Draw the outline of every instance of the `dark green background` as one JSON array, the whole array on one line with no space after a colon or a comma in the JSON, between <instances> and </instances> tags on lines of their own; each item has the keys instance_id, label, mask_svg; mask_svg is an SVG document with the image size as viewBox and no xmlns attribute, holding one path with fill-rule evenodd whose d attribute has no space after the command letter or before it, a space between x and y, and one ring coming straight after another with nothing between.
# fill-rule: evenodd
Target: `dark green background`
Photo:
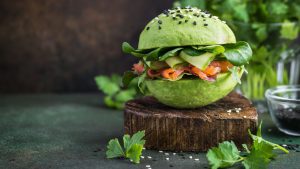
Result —
<instances>
[{"instance_id":1,"label":"dark green background","mask_svg":"<svg viewBox=\"0 0 300 169\"><path fill-rule=\"evenodd\" d=\"M156 151L147 150L143 152L144 156L151 155L152 159L143 159L140 164L136 165L131 163L127 160L117 159L110 160L105 158L105 147L109 139L123 136L123 115L122 111L113 110L107 109L101 106L101 96L97 95L79 94L62 95L44 94L42 95L4 95L0 96L0 168L32 168L36 169L53 168L64 168L81 169L85 168L118 169L144 169L147 164L151 165L152 169L161 169L171 168L169 165L173 165L172 168L199 169L208 167L205 154L201 153L184 154L186 160L177 155L173 156L171 153L169 161L164 160L166 156ZM263 128L263 135L268 139L276 143L293 144L300 144L300 138L288 136L279 132L274 126L267 112L259 115L264 120ZM280 154L277 159L271 162L270 168L279 169L299 169L300 163L300 152L291 151L289 154ZM190 155L201 160L199 161L192 160L188 158ZM273 129L269 133L268 129Z\"/></svg>"}]
</instances>

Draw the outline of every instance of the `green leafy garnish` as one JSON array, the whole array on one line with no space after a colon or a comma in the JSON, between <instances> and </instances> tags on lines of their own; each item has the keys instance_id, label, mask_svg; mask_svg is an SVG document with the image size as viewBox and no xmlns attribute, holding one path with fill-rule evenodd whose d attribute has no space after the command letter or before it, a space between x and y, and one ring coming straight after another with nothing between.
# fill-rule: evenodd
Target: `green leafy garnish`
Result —
<instances>
[{"instance_id":1,"label":"green leafy garnish","mask_svg":"<svg viewBox=\"0 0 300 169\"><path fill-rule=\"evenodd\" d=\"M102 91L105 95L104 100L104 104L107 106L111 108L122 109L124 108L124 103L136 97L138 93L136 88L134 85L130 86L129 85L133 78L134 78L132 74L128 73L126 75L126 79L125 81L123 77L123 84L127 86L129 88L123 89L125 88L121 88L121 83L122 79L121 76L117 75L113 75L110 77L102 75L98 76L95 77L95 81L98 87L98 89Z\"/></svg>"},{"instance_id":2,"label":"green leafy garnish","mask_svg":"<svg viewBox=\"0 0 300 169\"><path fill-rule=\"evenodd\" d=\"M233 79L234 80L240 84L241 84L240 76L239 75L239 71L243 71L239 69L241 69L241 67L233 66L234 67L227 69L231 72Z\"/></svg>"},{"instance_id":3,"label":"green leafy garnish","mask_svg":"<svg viewBox=\"0 0 300 169\"><path fill-rule=\"evenodd\" d=\"M249 134L253 141L253 145L250 151L246 144L241 145L244 147L245 151L243 154L239 152L234 142L223 141L225 142L220 143L218 147L214 147L208 151L207 155L206 155L210 165L212 166L212 169L225 168L230 167L242 161L243 166L247 169L266 169L271 160L276 157L276 155L273 150L278 149L286 153L290 153L286 149L277 144L264 140L261 135L261 122L256 135L253 135L249 130Z\"/></svg>"},{"instance_id":4,"label":"green leafy garnish","mask_svg":"<svg viewBox=\"0 0 300 169\"><path fill-rule=\"evenodd\" d=\"M238 162L242 159L239 154L239 152L236 146L233 142L224 141L223 143L220 143L218 147L214 147L208 151L207 156L209 163L212 167L212 169L215 169L229 167Z\"/></svg>"},{"instance_id":5,"label":"green leafy garnish","mask_svg":"<svg viewBox=\"0 0 300 169\"><path fill-rule=\"evenodd\" d=\"M244 65L248 63L252 55L252 50L248 43L240 41L234 44L228 44L224 45L225 47L225 51L223 54L229 62L231 62L233 65L238 66Z\"/></svg>"},{"instance_id":6,"label":"green leafy garnish","mask_svg":"<svg viewBox=\"0 0 300 169\"><path fill-rule=\"evenodd\" d=\"M123 136L123 147L125 148L122 148L117 138L110 140L107 147L106 156L107 158L111 158L122 157L130 159L131 161L135 163L139 163L140 161L140 155L141 157L143 147L145 143L145 141L143 138L145 135L145 131L138 131L138 132L132 135L132 137L131 137L128 135L127 134Z\"/></svg>"}]
</instances>

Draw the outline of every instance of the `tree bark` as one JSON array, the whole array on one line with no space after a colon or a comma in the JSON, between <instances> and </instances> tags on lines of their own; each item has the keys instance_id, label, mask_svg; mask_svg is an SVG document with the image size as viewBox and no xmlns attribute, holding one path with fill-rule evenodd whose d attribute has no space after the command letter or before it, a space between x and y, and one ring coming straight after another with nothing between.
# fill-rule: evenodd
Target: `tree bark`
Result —
<instances>
[{"instance_id":1,"label":"tree bark","mask_svg":"<svg viewBox=\"0 0 300 169\"><path fill-rule=\"evenodd\" d=\"M175 109L162 104L152 97L145 97L133 100L126 103L124 114L124 123L125 133L132 135L136 132L144 129L146 133L145 137L146 141L145 147L149 149L179 151L205 151L223 141L233 141L240 149L242 144L246 144L251 145L251 139L248 135L248 128L253 132L256 132L257 126L257 114L256 110L248 99L236 93L232 93L220 100L207 106L202 107L195 109ZM241 110L237 111L239 107Z\"/></svg>"}]
</instances>

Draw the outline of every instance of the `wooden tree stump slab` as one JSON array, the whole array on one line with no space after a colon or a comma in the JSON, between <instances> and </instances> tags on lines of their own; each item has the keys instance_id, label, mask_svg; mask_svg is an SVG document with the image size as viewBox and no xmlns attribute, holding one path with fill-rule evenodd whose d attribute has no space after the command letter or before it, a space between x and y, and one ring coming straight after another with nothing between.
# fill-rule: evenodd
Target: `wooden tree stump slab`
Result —
<instances>
[{"instance_id":1,"label":"wooden tree stump slab","mask_svg":"<svg viewBox=\"0 0 300 169\"><path fill-rule=\"evenodd\" d=\"M216 102L207 106L194 109L175 109L162 104L152 97L145 97L133 100L126 103L124 114L125 122L124 120L125 133L131 134L144 129L146 133L145 137L146 141L145 147L149 149L177 151L205 151L223 141L228 140L233 140L240 149L243 143L251 145L251 139L248 135L248 129L256 133L257 125L257 114L256 110L248 99L236 93L232 93ZM237 113L236 108L242 108Z\"/></svg>"}]
</instances>

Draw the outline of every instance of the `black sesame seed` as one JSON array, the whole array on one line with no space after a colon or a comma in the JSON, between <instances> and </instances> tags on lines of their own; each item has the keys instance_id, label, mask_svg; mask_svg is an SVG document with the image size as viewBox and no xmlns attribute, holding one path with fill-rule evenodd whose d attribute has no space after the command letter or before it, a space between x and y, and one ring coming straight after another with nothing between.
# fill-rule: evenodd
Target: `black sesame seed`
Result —
<instances>
[{"instance_id":1,"label":"black sesame seed","mask_svg":"<svg viewBox=\"0 0 300 169\"><path fill-rule=\"evenodd\" d=\"M197 16L196 12L195 14L194 12L193 16Z\"/></svg>"},{"instance_id":2,"label":"black sesame seed","mask_svg":"<svg viewBox=\"0 0 300 169\"><path fill-rule=\"evenodd\" d=\"M206 17L203 15L201 15L201 17Z\"/></svg>"},{"instance_id":3,"label":"black sesame seed","mask_svg":"<svg viewBox=\"0 0 300 169\"><path fill-rule=\"evenodd\" d=\"M195 22L194 20L193 25L197 25L196 20Z\"/></svg>"},{"instance_id":4,"label":"black sesame seed","mask_svg":"<svg viewBox=\"0 0 300 169\"><path fill-rule=\"evenodd\" d=\"M190 9L189 12L193 12L194 11Z\"/></svg>"},{"instance_id":5,"label":"black sesame seed","mask_svg":"<svg viewBox=\"0 0 300 169\"><path fill-rule=\"evenodd\" d=\"M181 24L182 22L183 21L179 21L178 24Z\"/></svg>"},{"instance_id":6,"label":"black sesame seed","mask_svg":"<svg viewBox=\"0 0 300 169\"><path fill-rule=\"evenodd\" d=\"M206 19L203 19L203 21L206 21Z\"/></svg>"},{"instance_id":7,"label":"black sesame seed","mask_svg":"<svg viewBox=\"0 0 300 169\"><path fill-rule=\"evenodd\" d=\"M209 17L210 18L213 16L210 14Z\"/></svg>"},{"instance_id":8,"label":"black sesame seed","mask_svg":"<svg viewBox=\"0 0 300 169\"><path fill-rule=\"evenodd\" d=\"M170 14L175 14L175 12L171 12Z\"/></svg>"},{"instance_id":9,"label":"black sesame seed","mask_svg":"<svg viewBox=\"0 0 300 169\"><path fill-rule=\"evenodd\" d=\"M170 167L174 167L171 163L169 166Z\"/></svg>"},{"instance_id":10,"label":"black sesame seed","mask_svg":"<svg viewBox=\"0 0 300 169\"><path fill-rule=\"evenodd\" d=\"M147 27L146 30L149 30L150 28L151 27Z\"/></svg>"},{"instance_id":11,"label":"black sesame seed","mask_svg":"<svg viewBox=\"0 0 300 169\"><path fill-rule=\"evenodd\" d=\"M161 26L159 26L158 28L160 31L161 27Z\"/></svg>"},{"instance_id":12,"label":"black sesame seed","mask_svg":"<svg viewBox=\"0 0 300 169\"><path fill-rule=\"evenodd\" d=\"M180 14L177 15L181 18L184 18L184 16Z\"/></svg>"},{"instance_id":13,"label":"black sesame seed","mask_svg":"<svg viewBox=\"0 0 300 169\"><path fill-rule=\"evenodd\" d=\"M175 12L179 13L182 11L178 10Z\"/></svg>"},{"instance_id":14,"label":"black sesame seed","mask_svg":"<svg viewBox=\"0 0 300 169\"><path fill-rule=\"evenodd\" d=\"M164 10L163 12L164 14L168 14L170 12L168 10Z\"/></svg>"},{"instance_id":15,"label":"black sesame seed","mask_svg":"<svg viewBox=\"0 0 300 169\"><path fill-rule=\"evenodd\" d=\"M178 19L176 17L172 17L173 21L174 20Z\"/></svg>"},{"instance_id":16,"label":"black sesame seed","mask_svg":"<svg viewBox=\"0 0 300 169\"><path fill-rule=\"evenodd\" d=\"M187 20L185 20L185 23L189 21Z\"/></svg>"},{"instance_id":17,"label":"black sesame seed","mask_svg":"<svg viewBox=\"0 0 300 169\"><path fill-rule=\"evenodd\" d=\"M208 26L208 24L204 24L204 26Z\"/></svg>"},{"instance_id":18,"label":"black sesame seed","mask_svg":"<svg viewBox=\"0 0 300 169\"><path fill-rule=\"evenodd\" d=\"M157 21L159 22L157 23L162 24L162 21L160 20Z\"/></svg>"}]
</instances>

